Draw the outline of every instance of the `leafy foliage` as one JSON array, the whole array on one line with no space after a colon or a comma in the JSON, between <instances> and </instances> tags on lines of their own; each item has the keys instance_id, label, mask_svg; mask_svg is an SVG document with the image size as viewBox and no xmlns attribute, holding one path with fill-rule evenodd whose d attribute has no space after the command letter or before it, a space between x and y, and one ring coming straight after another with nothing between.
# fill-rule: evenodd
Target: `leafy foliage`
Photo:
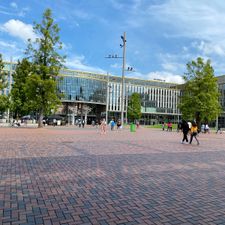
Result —
<instances>
[{"instance_id":1,"label":"leafy foliage","mask_svg":"<svg viewBox=\"0 0 225 225\"><path fill-rule=\"evenodd\" d=\"M42 123L43 115L49 113L49 111L56 108L60 103L59 97L56 90L57 84L57 76L65 59L56 51L62 49L62 44L59 39L58 35L59 31L58 25L53 21L51 10L47 9L43 14L43 18L41 24L35 23L34 28L34 32L36 33L37 37L35 41L28 40L29 42L26 52L28 58L32 60L33 67L32 68L32 73L29 77L26 83L26 88L27 94L29 101L31 107L38 112L39 116L39 127L42 127Z\"/></svg>"},{"instance_id":2,"label":"leafy foliage","mask_svg":"<svg viewBox=\"0 0 225 225\"><path fill-rule=\"evenodd\" d=\"M32 109L36 111L38 111L42 110L44 114L49 114L52 110L56 110L56 109L60 103L57 92L57 83L54 79L42 80L40 76L36 74L33 74L29 76L29 78L26 83L25 90L27 97L29 100L29 104Z\"/></svg>"},{"instance_id":3,"label":"leafy foliage","mask_svg":"<svg viewBox=\"0 0 225 225\"><path fill-rule=\"evenodd\" d=\"M9 100L8 96L4 95L0 95L0 112L4 112L9 106Z\"/></svg>"},{"instance_id":4,"label":"leafy foliage","mask_svg":"<svg viewBox=\"0 0 225 225\"><path fill-rule=\"evenodd\" d=\"M4 66L2 58L2 56L0 53L0 90L3 90L6 86L5 75L6 75L4 71L3 72Z\"/></svg>"},{"instance_id":5,"label":"leafy foliage","mask_svg":"<svg viewBox=\"0 0 225 225\"><path fill-rule=\"evenodd\" d=\"M214 75L214 71L211 65L209 59L205 64L203 59L199 57L196 61L189 62L187 65L187 72L184 76L184 80L187 82L183 86L182 94L181 97L181 101L178 107L179 107L182 113L184 119L195 119L198 125L203 121L210 121L214 119L218 116L221 111L221 107L219 103L219 93L217 83L217 79Z\"/></svg>"},{"instance_id":6,"label":"leafy foliage","mask_svg":"<svg viewBox=\"0 0 225 225\"><path fill-rule=\"evenodd\" d=\"M32 111L32 108L29 103L29 100L26 93L26 83L29 78L29 76L32 72L32 64L26 59L24 59L20 62L19 60L18 62L15 73L11 76L13 76L14 83L12 84L11 97L11 109L14 113L14 116L18 118L24 115L29 114L30 111Z\"/></svg>"},{"instance_id":7,"label":"leafy foliage","mask_svg":"<svg viewBox=\"0 0 225 225\"><path fill-rule=\"evenodd\" d=\"M128 104L128 110L127 115L129 119L133 121L136 120L140 119L142 114L141 111L141 99L140 94L137 93L133 93L130 98Z\"/></svg>"},{"instance_id":8,"label":"leafy foliage","mask_svg":"<svg viewBox=\"0 0 225 225\"><path fill-rule=\"evenodd\" d=\"M2 55L0 53L0 91L1 91L5 88L7 87L6 75L7 75L3 69L4 69L4 64L2 59ZM0 111L3 112L7 109L9 105L9 101L8 96L4 95L3 96L0 92Z\"/></svg>"}]
</instances>

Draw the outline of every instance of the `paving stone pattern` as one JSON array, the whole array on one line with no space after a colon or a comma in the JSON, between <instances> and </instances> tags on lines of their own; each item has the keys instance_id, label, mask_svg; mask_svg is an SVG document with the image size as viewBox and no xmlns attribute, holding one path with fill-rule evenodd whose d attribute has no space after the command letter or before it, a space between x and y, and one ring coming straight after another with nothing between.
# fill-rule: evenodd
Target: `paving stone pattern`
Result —
<instances>
[{"instance_id":1,"label":"paving stone pattern","mask_svg":"<svg viewBox=\"0 0 225 225\"><path fill-rule=\"evenodd\" d=\"M141 128L133 134L127 130L108 132L104 136L95 128L48 127L42 129L20 128L0 128L0 224L9 225L35 225L39 224L50 225L68 224L83 225L111 225L115 224L126 225L144 224L165 225L200 225L225 224L225 134L201 134L199 137L200 143L198 147L194 139L192 145L180 143L182 137L181 133Z\"/></svg>"}]
</instances>

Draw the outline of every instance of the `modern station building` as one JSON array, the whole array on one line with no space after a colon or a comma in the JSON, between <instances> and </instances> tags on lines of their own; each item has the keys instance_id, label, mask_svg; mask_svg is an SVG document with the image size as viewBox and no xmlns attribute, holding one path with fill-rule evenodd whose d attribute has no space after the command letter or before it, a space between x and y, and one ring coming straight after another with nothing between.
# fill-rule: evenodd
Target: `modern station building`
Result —
<instances>
[{"instance_id":1,"label":"modern station building","mask_svg":"<svg viewBox=\"0 0 225 225\"><path fill-rule=\"evenodd\" d=\"M123 108L125 123L127 120L127 116L128 100L132 93L136 92L141 95L141 104L142 118L140 122L147 125L161 123L169 120L176 124L180 120L181 116L178 106L180 93L179 85L175 83L170 83L159 80L145 80L126 77L124 79L124 93L122 96L122 77L108 74L101 74L89 72L84 72L75 70L63 69L60 73L58 81L58 89L62 96L61 100L62 104L57 113L63 116L65 116L70 124L74 124L77 119L83 117L87 123L100 120L102 117L106 117L108 121L112 118L116 119L120 119L121 115L121 97L124 96L124 110ZM12 82L12 75L16 67L16 63L6 62L5 65L5 69L8 74L8 79L9 87L4 90L2 94L9 94ZM225 75L218 77L218 86L221 93L220 101L225 113ZM225 115L224 113L218 118L219 126L221 127L225 127Z\"/></svg>"},{"instance_id":2,"label":"modern station building","mask_svg":"<svg viewBox=\"0 0 225 225\"><path fill-rule=\"evenodd\" d=\"M59 79L58 86L60 92L62 92L64 97L61 99L64 106L64 111L70 118L74 114L79 117L81 113L82 109L86 109L86 116L88 124L93 120L98 120L103 117L119 119L121 115L122 77L106 74L101 74L71 70L66 69L61 71L60 75L64 79ZM124 117L126 123L127 117L128 100L132 93L136 92L141 95L142 109L141 107L142 115L141 124L151 124L169 120L176 122L179 120L180 113L177 107L180 90L177 88L177 84L154 80L144 80L125 77L124 82Z\"/></svg>"}]
</instances>

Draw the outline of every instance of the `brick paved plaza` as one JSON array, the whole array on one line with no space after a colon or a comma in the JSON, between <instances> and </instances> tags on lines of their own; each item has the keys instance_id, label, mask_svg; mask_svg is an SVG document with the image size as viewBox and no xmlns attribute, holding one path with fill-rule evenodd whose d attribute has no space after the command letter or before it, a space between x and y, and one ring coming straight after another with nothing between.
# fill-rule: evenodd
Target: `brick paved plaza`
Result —
<instances>
[{"instance_id":1,"label":"brick paved plaza","mask_svg":"<svg viewBox=\"0 0 225 225\"><path fill-rule=\"evenodd\" d=\"M180 143L182 133L170 132L141 128L136 133L132 133L127 130L109 132L105 135L100 135L95 128L47 127L42 129L24 128L0 128L1 143L0 148L0 224L30 224L57 224L97 224L103 225L112 224L122 224L126 225L141 224L169 225L192 224L204 225L213 224L225 224L225 134L201 134L199 138L200 142L198 147L194 139L192 145Z\"/></svg>"}]
</instances>

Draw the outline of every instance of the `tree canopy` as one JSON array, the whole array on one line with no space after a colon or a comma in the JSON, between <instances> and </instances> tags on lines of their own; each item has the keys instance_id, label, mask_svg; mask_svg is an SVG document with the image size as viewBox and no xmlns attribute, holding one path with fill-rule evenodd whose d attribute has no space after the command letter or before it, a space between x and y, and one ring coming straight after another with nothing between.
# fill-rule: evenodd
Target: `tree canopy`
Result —
<instances>
[{"instance_id":1,"label":"tree canopy","mask_svg":"<svg viewBox=\"0 0 225 225\"><path fill-rule=\"evenodd\" d=\"M187 64L187 71L184 75L185 84L183 85L181 97L179 107L182 113L183 118L188 119L195 119L199 126L201 122L208 122L214 120L218 116L221 111L221 107L219 103L219 92L217 83L217 79L214 75L214 70L210 63L210 60L205 61L199 57L196 61L192 61Z\"/></svg>"},{"instance_id":2,"label":"tree canopy","mask_svg":"<svg viewBox=\"0 0 225 225\"><path fill-rule=\"evenodd\" d=\"M57 24L53 21L51 10L47 9L43 15L41 24L35 23L33 29L37 36L36 41L29 40L28 46L26 50L26 54L32 63L32 71L26 82L26 90L29 103L32 108L37 111L39 115L39 119L38 123L39 127L43 127L42 126L43 115L48 113L56 108L60 103L59 96L57 90L57 76L59 72L63 65L64 59L57 51L63 47L58 34L59 32L59 28Z\"/></svg>"},{"instance_id":3,"label":"tree canopy","mask_svg":"<svg viewBox=\"0 0 225 225\"><path fill-rule=\"evenodd\" d=\"M3 71L4 67L3 60L2 61L2 56L0 53L0 90L2 90L6 87L5 82L5 72Z\"/></svg>"},{"instance_id":4,"label":"tree canopy","mask_svg":"<svg viewBox=\"0 0 225 225\"><path fill-rule=\"evenodd\" d=\"M21 60L23 61L18 61L18 63L15 71L12 76L13 76L13 81L12 88L10 96L11 100L11 109L13 112L15 117L18 118L24 115L29 114L32 109L31 105L29 104L29 100L26 91L26 83L29 78L29 76L32 72L32 64L26 59Z\"/></svg>"},{"instance_id":5,"label":"tree canopy","mask_svg":"<svg viewBox=\"0 0 225 225\"><path fill-rule=\"evenodd\" d=\"M0 55L0 91L1 91L5 88L7 87L6 75L7 75L3 69L4 69L4 65L1 53ZM8 96L4 95L3 96L0 92L0 112L3 112L7 109L9 105L9 101Z\"/></svg>"},{"instance_id":6,"label":"tree canopy","mask_svg":"<svg viewBox=\"0 0 225 225\"><path fill-rule=\"evenodd\" d=\"M141 99L140 94L136 93L134 93L130 96L128 104L128 108L127 111L128 109L127 115L129 119L133 121L136 120L140 119L142 114L141 111Z\"/></svg>"}]
</instances>

